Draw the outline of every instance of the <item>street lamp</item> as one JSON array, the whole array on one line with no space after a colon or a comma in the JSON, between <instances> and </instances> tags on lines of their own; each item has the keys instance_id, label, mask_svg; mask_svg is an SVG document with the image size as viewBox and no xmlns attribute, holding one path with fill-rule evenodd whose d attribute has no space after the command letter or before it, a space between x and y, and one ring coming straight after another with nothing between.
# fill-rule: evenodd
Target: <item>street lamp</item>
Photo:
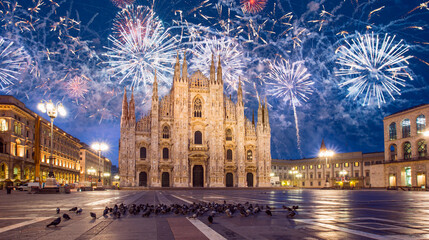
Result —
<instances>
[{"instance_id":1,"label":"street lamp","mask_svg":"<svg viewBox=\"0 0 429 240\"><path fill-rule=\"evenodd\" d=\"M56 186L55 181L55 177L53 171L53 163L54 159L53 154L53 126L54 120L58 115L58 114L62 116L66 116L66 111L64 107L61 102L57 102L57 104L54 104L51 99L49 102L45 100L41 100L37 107L42 113L47 113L47 114L50 118L51 135L50 150L50 158L49 156L50 169L48 177L50 177L46 179L46 187L54 187Z\"/></svg>"},{"instance_id":2,"label":"street lamp","mask_svg":"<svg viewBox=\"0 0 429 240\"><path fill-rule=\"evenodd\" d=\"M329 187L329 181L326 172L328 164L328 159L329 157L333 157L335 153L331 150L327 150L325 146L324 148L324 143L319 153L319 157L322 158L324 157L325 159L325 169L324 167L325 173L325 179L326 179L325 183L325 187Z\"/></svg>"},{"instance_id":3,"label":"street lamp","mask_svg":"<svg viewBox=\"0 0 429 240\"><path fill-rule=\"evenodd\" d=\"M99 157L99 168L98 166L99 172L99 177L97 186L98 185L102 185L101 180L101 172L102 174L101 165L101 151L104 151L108 149L108 148L107 144L100 142L95 142L97 143L93 143L91 147L95 150L98 151ZM104 169L104 165L103 163L103 167Z\"/></svg>"},{"instance_id":4,"label":"street lamp","mask_svg":"<svg viewBox=\"0 0 429 240\"><path fill-rule=\"evenodd\" d=\"M290 169L289 174L293 175L293 184L292 184L294 187L295 183L295 178L296 176L299 172L295 170L291 170Z\"/></svg>"},{"instance_id":5,"label":"street lamp","mask_svg":"<svg viewBox=\"0 0 429 240\"><path fill-rule=\"evenodd\" d=\"M427 131L426 131L423 133L425 137L429 137L429 130Z\"/></svg>"}]
</instances>

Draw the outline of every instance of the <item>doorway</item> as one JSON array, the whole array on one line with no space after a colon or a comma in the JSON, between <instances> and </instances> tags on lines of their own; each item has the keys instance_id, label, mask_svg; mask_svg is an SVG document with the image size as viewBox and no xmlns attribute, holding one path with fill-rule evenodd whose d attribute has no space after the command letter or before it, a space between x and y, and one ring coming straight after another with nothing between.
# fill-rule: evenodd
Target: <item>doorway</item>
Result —
<instances>
[{"instance_id":1,"label":"doorway","mask_svg":"<svg viewBox=\"0 0 429 240\"><path fill-rule=\"evenodd\" d=\"M167 172L163 172L162 175L162 187L168 187L170 186L169 179L170 181L169 177L169 173Z\"/></svg>"},{"instance_id":2,"label":"doorway","mask_svg":"<svg viewBox=\"0 0 429 240\"><path fill-rule=\"evenodd\" d=\"M251 173L247 173L247 186L249 187L253 187L253 174Z\"/></svg>"},{"instance_id":3,"label":"doorway","mask_svg":"<svg viewBox=\"0 0 429 240\"><path fill-rule=\"evenodd\" d=\"M226 176L226 187L233 187L233 174L231 173L227 173Z\"/></svg>"},{"instance_id":4,"label":"doorway","mask_svg":"<svg viewBox=\"0 0 429 240\"><path fill-rule=\"evenodd\" d=\"M139 177L139 186L147 187L147 173L145 172L140 172Z\"/></svg>"},{"instance_id":5,"label":"doorway","mask_svg":"<svg viewBox=\"0 0 429 240\"><path fill-rule=\"evenodd\" d=\"M203 187L204 181L203 177L204 177L203 169L202 165L195 165L193 168L193 187Z\"/></svg>"}]
</instances>

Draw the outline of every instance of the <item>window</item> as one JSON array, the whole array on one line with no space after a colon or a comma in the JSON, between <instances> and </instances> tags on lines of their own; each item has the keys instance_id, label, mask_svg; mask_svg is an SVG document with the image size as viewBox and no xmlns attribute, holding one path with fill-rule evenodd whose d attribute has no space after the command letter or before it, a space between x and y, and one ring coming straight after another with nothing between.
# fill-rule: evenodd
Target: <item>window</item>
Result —
<instances>
[{"instance_id":1,"label":"window","mask_svg":"<svg viewBox=\"0 0 429 240\"><path fill-rule=\"evenodd\" d=\"M359 167L359 162L355 162L354 165L355 167Z\"/></svg>"},{"instance_id":2,"label":"window","mask_svg":"<svg viewBox=\"0 0 429 240\"><path fill-rule=\"evenodd\" d=\"M330 164L325 165L328 167L326 168L330 168Z\"/></svg>"},{"instance_id":3,"label":"window","mask_svg":"<svg viewBox=\"0 0 429 240\"><path fill-rule=\"evenodd\" d=\"M313 182L310 182L310 186L313 186Z\"/></svg>"},{"instance_id":4,"label":"window","mask_svg":"<svg viewBox=\"0 0 429 240\"><path fill-rule=\"evenodd\" d=\"M162 156L164 160L169 159L169 149L167 148L163 148Z\"/></svg>"},{"instance_id":5,"label":"window","mask_svg":"<svg viewBox=\"0 0 429 240\"><path fill-rule=\"evenodd\" d=\"M339 175L339 172L335 172L335 175L338 179Z\"/></svg>"},{"instance_id":6,"label":"window","mask_svg":"<svg viewBox=\"0 0 429 240\"><path fill-rule=\"evenodd\" d=\"M20 135L21 135L21 125L17 122L14 123L14 128L15 134Z\"/></svg>"},{"instance_id":7,"label":"window","mask_svg":"<svg viewBox=\"0 0 429 240\"><path fill-rule=\"evenodd\" d=\"M194 135L194 144L202 144L202 133L200 131L196 131Z\"/></svg>"},{"instance_id":8,"label":"window","mask_svg":"<svg viewBox=\"0 0 429 240\"><path fill-rule=\"evenodd\" d=\"M339 167L339 163L336 163L335 166L337 169Z\"/></svg>"},{"instance_id":9,"label":"window","mask_svg":"<svg viewBox=\"0 0 429 240\"><path fill-rule=\"evenodd\" d=\"M305 182L302 182L302 186L305 186Z\"/></svg>"},{"instance_id":10,"label":"window","mask_svg":"<svg viewBox=\"0 0 429 240\"><path fill-rule=\"evenodd\" d=\"M370 172L368 171L366 171L365 174L366 177L369 177L370 176Z\"/></svg>"},{"instance_id":11,"label":"window","mask_svg":"<svg viewBox=\"0 0 429 240\"><path fill-rule=\"evenodd\" d=\"M366 162L364 162L364 166L370 166L370 162L368 161Z\"/></svg>"},{"instance_id":12,"label":"window","mask_svg":"<svg viewBox=\"0 0 429 240\"><path fill-rule=\"evenodd\" d=\"M276 170L276 166L272 167L275 169L273 170ZM231 151L231 153L232 153L232 152ZM232 156L232 155L231 154L231 156ZM231 158L232 160L232 157Z\"/></svg>"},{"instance_id":13,"label":"window","mask_svg":"<svg viewBox=\"0 0 429 240\"><path fill-rule=\"evenodd\" d=\"M320 163L317 167L319 170L321 167Z\"/></svg>"},{"instance_id":14,"label":"window","mask_svg":"<svg viewBox=\"0 0 429 240\"><path fill-rule=\"evenodd\" d=\"M232 151L233 150L229 149L227 151L227 159L228 161L232 161L233 155ZM276 166L274 166L274 169L276 169Z\"/></svg>"},{"instance_id":15,"label":"window","mask_svg":"<svg viewBox=\"0 0 429 240\"><path fill-rule=\"evenodd\" d=\"M328 174L330 173L326 174L326 178L329 179L330 178L330 174Z\"/></svg>"},{"instance_id":16,"label":"window","mask_svg":"<svg viewBox=\"0 0 429 240\"><path fill-rule=\"evenodd\" d=\"M318 181L318 186L321 186L321 181Z\"/></svg>"},{"instance_id":17,"label":"window","mask_svg":"<svg viewBox=\"0 0 429 240\"><path fill-rule=\"evenodd\" d=\"M423 115L419 115L416 120L417 134L423 133L425 131L426 125L425 116Z\"/></svg>"},{"instance_id":18,"label":"window","mask_svg":"<svg viewBox=\"0 0 429 240\"><path fill-rule=\"evenodd\" d=\"M0 119L0 131L1 131L3 132L8 130L8 127L6 119Z\"/></svg>"},{"instance_id":19,"label":"window","mask_svg":"<svg viewBox=\"0 0 429 240\"><path fill-rule=\"evenodd\" d=\"M169 139L170 137L170 133L169 128L168 126L164 126L162 131L162 135L163 139Z\"/></svg>"},{"instance_id":20,"label":"window","mask_svg":"<svg viewBox=\"0 0 429 240\"><path fill-rule=\"evenodd\" d=\"M389 127L389 140L396 140L397 138L396 127L396 123L394 122L390 124Z\"/></svg>"},{"instance_id":21,"label":"window","mask_svg":"<svg viewBox=\"0 0 429 240\"><path fill-rule=\"evenodd\" d=\"M146 159L146 148L145 147L141 147L140 150L140 158L142 159Z\"/></svg>"},{"instance_id":22,"label":"window","mask_svg":"<svg viewBox=\"0 0 429 240\"><path fill-rule=\"evenodd\" d=\"M248 161L252 161L253 159L253 155L251 150L248 150L247 153L247 159Z\"/></svg>"},{"instance_id":23,"label":"window","mask_svg":"<svg viewBox=\"0 0 429 240\"><path fill-rule=\"evenodd\" d=\"M404 159L411 159L411 143L409 142L405 142L403 146L404 154Z\"/></svg>"},{"instance_id":24,"label":"window","mask_svg":"<svg viewBox=\"0 0 429 240\"><path fill-rule=\"evenodd\" d=\"M320 180L321 176L321 173L318 173L318 177Z\"/></svg>"},{"instance_id":25,"label":"window","mask_svg":"<svg viewBox=\"0 0 429 240\"><path fill-rule=\"evenodd\" d=\"M349 163L344 163L344 167L349 167Z\"/></svg>"},{"instance_id":26,"label":"window","mask_svg":"<svg viewBox=\"0 0 429 240\"><path fill-rule=\"evenodd\" d=\"M226 132L226 141L232 141L232 130L231 129L227 129Z\"/></svg>"},{"instance_id":27,"label":"window","mask_svg":"<svg viewBox=\"0 0 429 240\"><path fill-rule=\"evenodd\" d=\"M402 138L405 138L410 137L410 120L408 119L404 119L401 124L402 130Z\"/></svg>"},{"instance_id":28,"label":"window","mask_svg":"<svg viewBox=\"0 0 429 240\"><path fill-rule=\"evenodd\" d=\"M302 166L302 170L305 170L305 166Z\"/></svg>"},{"instance_id":29,"label":"window","mask_svg":"<svg viewBox=\"0 0 429 240\"><path fill-rule=\"evenodd\" d=\"M194 102L194 117L202 117L202 103L200 99L198 98L196 98Z\"/></svg>"},{"instance_id":30,"label":"window","mask_svg":"<svg viewBox=\"0 0 429 240\"><path fill-rule=\"evenodd\" d=\"M390 160L393 161L397 160L397 148L396 144L392 144L390 147Z\"/></svg>"},{"instance_id":31,"label":"window","mask_svg":"<svg viewBox=\"0 0 429 240\"><path fill-rule=\"evenodd\" d=\"M313 175L314 174L310 173L310 179L313 179Z\"/></svg>"},{"instance_id":32,"label":"window","mask_svg":"<svg viewBox=\"0 0 429 240\"><path fill-rule=\"evenodd\" d=\"M419 157L426 157L427 155L427 146L425 140L420 140L418 143L418 153Z\"/></svg>"},{"instance_id":33,"label":"window","mask_svg":"<svg viewBox=\"0 0 429 240\"><path fill-rule=\"evenodd\" d=\"M313 165L310 165L309 168L312 169L313 169Z\"/></svg>"}]
</instances>

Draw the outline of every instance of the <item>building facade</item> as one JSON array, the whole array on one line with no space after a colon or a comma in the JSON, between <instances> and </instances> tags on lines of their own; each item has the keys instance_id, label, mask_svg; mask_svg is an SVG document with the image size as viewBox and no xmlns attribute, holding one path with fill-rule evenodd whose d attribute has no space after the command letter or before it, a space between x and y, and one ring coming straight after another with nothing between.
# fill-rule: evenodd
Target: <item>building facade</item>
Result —
<instances>
[{"instance_id":1,"label":"building facade","mask_svg":"<svg viewBox=\"0 0 429 240\"><path fill-rule=\"evenodd\" d=\"M101 168L101 177L103 181L103 185L111 185L112 181L111 180L111 161L107 158L103 156L99 156L98 152L92 149L86 144L82 142L82 146L80 150L80 163L81 167L80 174L81 182L88 182L96 184L99 178L99 172Z\"/></svg>"},{"instance_id":2,"label":"building facade","mask_svg":"<svg viewBox=\"0 0 429 240\"><path fill-rule=\"evenodd\" d=\"M371 166L375 164L381 164L384 160L384 152L371 153L353 152L347 153L338 153L327 159L322 157L294 160L283 160L273 159L272 164L272 177L278 177L279 182L274 185L290 186L294 186L306 188L322 188L326 186L325 182L328 182L330 187L353 188L353 187L366 188L371 187Z\"/></svg>"},{"instance_id":3,"label":"building facade","mask_svg":"<svg viewBox=\"0 0 429 240\"><path fill-rule=\"evenodd\" d=\"M0 96L0 182L11 180L17 182L35 180L45 181L48 176L49 170L50 142L50 121L40 118L37 114L26 108L24 104L12 96ZM54 142L53 147L54 151L53 156L55 159L53 168L56 179L61 184L73 183L79 180L79 155L80 141L54 125ZM36 172L36 165L39 169Z\"/></svg>"},{"instance_id":4,"label":"building facade","mask_svg":"<svg viewBox=\"0 0 429 240\"><path fill-rule=\"evenodd\" d=\"M426 126L426 116L429 116L429 104L423 104L386 116L383 121L384 127L384 134L385 162L375 167L376 171L377 181L373 183L377 186L386 186L394 188L399 187L410 187L425 188L429 183L427 175L429 170L429 160L427 152L428 130Z\"/></svg>"},{"instance_id":5,"label":"building facade","mask_svg":"<svg viewBox=\"0 0 429 240\"><path fill-rule=\"evenodd\" d=\"M221 63L219 58L217 70L212 58L209 77L204 76L201 71L197 71L188 77L186 57L183 61L182 72L178 56L174 69L173 85L168 95L159 99L156 75L154 81L151 111L136 122L134 97L132 93L129 103L125 91L123 103L121 122L121 133L119 151L119 173L121 186L176 187L221 187L270 186L271 157L270 150L270 128L267 104L259 103L257 123L246 118L244 114L243 94L240 81L238 88L237 103L224 96Z\"/></svg>"}]
</instances>

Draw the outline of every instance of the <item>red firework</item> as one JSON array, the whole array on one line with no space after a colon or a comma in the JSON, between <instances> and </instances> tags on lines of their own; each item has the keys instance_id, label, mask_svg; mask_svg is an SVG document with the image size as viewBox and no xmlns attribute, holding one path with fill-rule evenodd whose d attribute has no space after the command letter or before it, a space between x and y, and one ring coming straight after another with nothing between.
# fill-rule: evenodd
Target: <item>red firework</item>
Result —
<instances>
[{"instance_id":1,"label":"red firework","mask_svg":"<svg viewBox=\"0 0 429 240\"><path fill-rule=\"evenodd\" d=\"M136 0L111 0L114 5L120 8L124 8L128 5L132 5L135 1Z\"/></svg>"},{"instance_id":2,"label":"red firework","mask_svg":"<svg viewBox=\"0 0 429 240\"><path fill-rule=\"evenodd\" d=\"M244 13L249 13L253 14L261 12L264 8L267 2L267 0L240 0L241 6Z\"/></svg>"}]
</instances>

